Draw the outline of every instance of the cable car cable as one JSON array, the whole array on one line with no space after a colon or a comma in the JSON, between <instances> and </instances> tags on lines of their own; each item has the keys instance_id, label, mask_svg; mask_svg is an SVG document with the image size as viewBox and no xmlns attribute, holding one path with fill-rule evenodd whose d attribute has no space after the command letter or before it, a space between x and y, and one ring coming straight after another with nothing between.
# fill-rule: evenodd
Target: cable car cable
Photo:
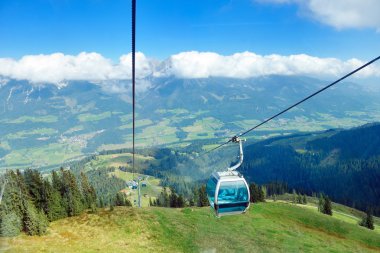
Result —
<instances>
[{"instance_id":1,"label":"cable car cable","mask_svg":"<svg viewBox=\"0 0 380 253\"><path fill-rule=\"evenodd\" d=\"M136 33L135 35L136 27L136 0L132 0L132 111L133 109L132 116L132 125L133 123L132 130L133 139L132 144L132 165L133 179L134 181L135 165L135 44L136 40L135 42Z\"/></svg>"},{"instance_id":2,"label":"cable car cable","mask_svg":"<svg viewBox=\"0 0 380 253\"><path fill-rule=\"evenodd\" d=\"M365 68L380 59L380 56L379 56L361 66L342 77L310 95L296 103L290 106L282 111L267 119L258 124L242 133L234 136L227 141L208 151L203 154L205 154L209 153L231 142L234 138L243 136L261 126L265 124L288 111L302 103L308 100L329 88L335 85L348 77Z\"/></svg>"}]
</instances>

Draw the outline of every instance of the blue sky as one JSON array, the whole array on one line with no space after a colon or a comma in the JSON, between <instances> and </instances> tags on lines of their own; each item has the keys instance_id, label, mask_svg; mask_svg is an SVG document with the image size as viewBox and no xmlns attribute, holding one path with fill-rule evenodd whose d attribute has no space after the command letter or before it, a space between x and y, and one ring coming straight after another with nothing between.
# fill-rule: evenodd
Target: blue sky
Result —
<instances>
[{"instance_id":1,"label":"blue sky","mask_svg":"<svg viewBox=\"0 0 380 253\"><path fill-rule=\"evenodd\" d=\"M316 14L299 4L297 0L193 0L189 1L171 0L137 0L138 15L137 26L137 49L147 56L163 60L173 54L185 51L209 51L224 55L228 55L238 52L250 51L263 55L275 53L282 55L299 54L303 53L320 57L334 57L344 60L355 57L366 61L380 53L380 32L376 32L376 21L357 25L340 26L339 21L325 22ZM20 58L24 55L35 54L50 54L56 52L75 55L81 52L96 52L116 61L121 55L130 52L130 1L125 0L0 0L0 57Z\"/></svg>"}]
</instances>

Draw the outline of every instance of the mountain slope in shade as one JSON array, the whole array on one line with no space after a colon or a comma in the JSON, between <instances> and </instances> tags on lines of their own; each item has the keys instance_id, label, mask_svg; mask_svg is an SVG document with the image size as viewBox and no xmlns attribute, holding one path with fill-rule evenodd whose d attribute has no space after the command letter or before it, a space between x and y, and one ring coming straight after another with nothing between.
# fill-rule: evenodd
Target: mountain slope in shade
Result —
<instances>
[{"instance_id":1,"label":"mountain slope in shade","mask_svg":"<svg viewBox=\"0 0 380 253\"><path fill-rule=\"evenodd\" d=\"M376 214L380 214L380 130L380 124L370 124L347 130L332 130L316 134L304 134L274 138L245 147L245 162L240 169L248 179L258 183L281 182L287 183L289 189L296 189L309 194L322 192L330 196L334 201L363 210L372 209Z\"/></svg>"}]
</instances>

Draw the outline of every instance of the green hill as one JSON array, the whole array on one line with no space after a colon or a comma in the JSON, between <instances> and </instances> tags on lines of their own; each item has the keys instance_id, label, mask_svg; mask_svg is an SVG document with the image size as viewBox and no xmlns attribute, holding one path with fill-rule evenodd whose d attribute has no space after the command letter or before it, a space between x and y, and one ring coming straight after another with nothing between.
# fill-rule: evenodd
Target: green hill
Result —
<instances>
[{"instance_id":1,"label":"green hill","mask_svg":"<svg viewBox=\"0 0 380 253\"><path fill-rule=\"evenodd\" d=\"M135 208L119 207L113 211L99 210L97 214L86 214L76 217L64 219L51 223L47 235L39 237L28 236L22 235L14 238L2 239L1 246L4 252L148 252L300 252L380 252L380 232L378 228L373 231L360 227L353 222L348 221L349 217L340 215L328 216L319 213L313 208L303 207L281 202L269 202L252 205L247 214L238 216L229 216L218 219L214 217L209 208L193 208L175 209L151 207L139 209Z\"/></svg>"}]
</instances>

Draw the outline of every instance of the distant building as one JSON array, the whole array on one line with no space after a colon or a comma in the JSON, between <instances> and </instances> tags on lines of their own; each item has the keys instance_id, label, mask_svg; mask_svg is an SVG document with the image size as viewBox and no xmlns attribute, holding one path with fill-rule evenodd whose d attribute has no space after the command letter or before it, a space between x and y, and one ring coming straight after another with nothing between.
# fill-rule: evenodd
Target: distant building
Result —
<instances>
[{"instance_id":1,"label":"distant building","mask_svg":"<svg viewBox=\"0 0 380 253\"><path fill-rule=\"evenodd\" d=\"M126 184L128 188L133 189L137 189L138 185L138 183L132 180L131 181L127 181Z\"/></svg>"}]
</instances>

